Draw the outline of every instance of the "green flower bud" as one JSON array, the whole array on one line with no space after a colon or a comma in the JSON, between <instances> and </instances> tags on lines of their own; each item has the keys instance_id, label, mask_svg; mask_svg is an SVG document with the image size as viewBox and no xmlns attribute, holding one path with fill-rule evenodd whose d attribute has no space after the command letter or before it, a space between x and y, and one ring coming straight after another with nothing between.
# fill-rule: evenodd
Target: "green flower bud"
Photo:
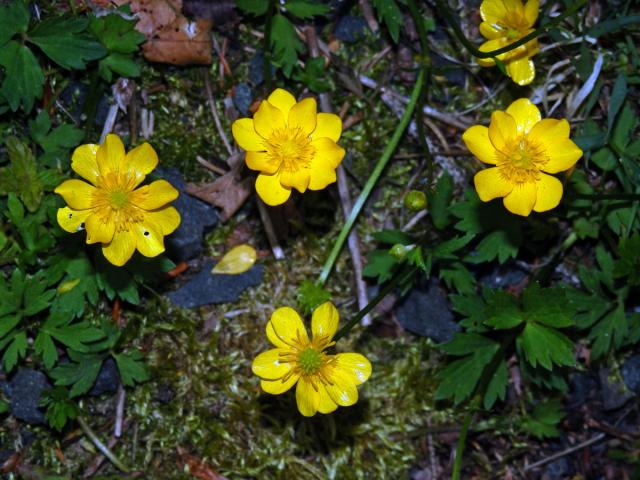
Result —
<instances>
[{"instance_id":1,"label":"green flower bud","mask_svg":"<svg viewBox=\"0 0 640 480\"><path fill-rule=\"evenodd\" d=\"M427 206L427 197L425 193L421 191L415 190L411 190L404 196L404 205L408 210L412 211L417 212L426 208Z\"/></svg>"},{"instance_id":2,"label":"green flower bud","mask_svg":"<svg viewBox=\"0 0 640 480\"><path fill-rule=\"evenodd\" d=\"M399 260L403 258L408 252L412 250L415 246L414 244L408 245L398 244L394 244L388 252L391 256Z\"/></svg>"}]
</instances>

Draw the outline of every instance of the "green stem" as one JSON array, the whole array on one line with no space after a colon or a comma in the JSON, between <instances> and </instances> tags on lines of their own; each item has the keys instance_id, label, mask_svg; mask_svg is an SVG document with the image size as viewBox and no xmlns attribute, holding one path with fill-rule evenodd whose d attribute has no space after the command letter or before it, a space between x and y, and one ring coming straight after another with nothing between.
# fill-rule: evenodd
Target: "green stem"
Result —
<instances>
[{"instance_id":1,"label":"green stem","mask_svg":"<svg viewBox=\"0 0 640 480\"><path fill-rule=\"evenodd\" d=\"M89 426L80 415L77 420L80 426L83 431L100 451L103 455L107 458L121 471L126 473L129 471L127 467L116 456L97 436Z\"/></svg>"},{"instance_id":2,"label":"green stem","mask_svg":"<svg viewBox=\"0 0 640 480\"><path fill-rule=\"evenodd\" d=\"M422 86L424 82L424 71L421 70L416 81L410 100L402 117L392 137L359 196L356 200L347 220L344 225L324 265L318 281L321 286L324 285L334 265L348 235L365 203L396 148L405 130L409 123L421 92Z\"/></svg>"},{"instance_id":3,"label":"green stem","mask_svg":"<svg viewBox=\"0 0 640 480\"><path fill-rule=\"evenodd\" d=\"M537 28L537 29L513 43L501 48L487 52L483 52L476 48L466 37L462 31L458 21L449 8L443 0L435 0L439 11L445 18L464 47L476 58L491 58L506 53L519 47L536 38L542 34L553 28L565 19L576 12L586 4L588 0L580 0L575 3L562 14L554 18L548 23Z\"/></svg>"},{"instance_id":4,"label":"green stem","mask_svg":"<svg viewBox=\"0 0 640 480\"><path fill-rule=\"evenodd\" d=\"M270 93L272 88L272 78L271 71L272 73L271 56L271 39L272 21L276 5L276 0L269 0L269 6L266 14L264 42L263 47L263 74L267 92Z\"/></svg>"},{"instance_id":5,"label":"green stem","mask_svg":"<svg viewBox=\"0 0 640 480\"><path fill-rule=\"evenodd\" d=\"M480 396L476 396L471 404L468 412L464 419L456 447L455 456L452 473L452 480L459 480L461 472L462 466L463 455L466 444L466 440L473 416L480 403Z\"/></svg>"}]
</instances>

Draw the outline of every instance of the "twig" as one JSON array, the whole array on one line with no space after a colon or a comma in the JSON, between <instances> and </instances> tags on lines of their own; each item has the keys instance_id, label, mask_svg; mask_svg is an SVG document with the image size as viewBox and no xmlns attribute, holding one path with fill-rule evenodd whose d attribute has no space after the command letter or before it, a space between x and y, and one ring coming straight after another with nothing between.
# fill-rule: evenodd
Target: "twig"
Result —
<instances>
[{"instance_id":1,"label":"twig","mask_svg":"<svg viewBox=\"0 0 640 480\"><path fill-rule=\"evenodd\" d=\"M82 417L78 416L77 420L81 428L86 435L109 461L121 471L127 473L129 470L118 458L110 449L108 446L103 443L91 429Z\"/></svg>"},{"instance_id":2,"label":"twig","mask_svg":"<svg viewBox=\"0 0 640 480\"><path fill-rule=\"evenodd\" d=\"M265 204L261 199L256 197L256 201L263 226L273 254L276 260L281 260L285 258L284 252L278 241L270 216Z\"/></svg>"},{"instance_id":3,"label":"twig","mask_svg":"<svg viewBox=\"0 0 640 480\"><path fill-rule=\"evenodd\" d=\"M225 131L222 126L217 110L214 98L212 89L211 84L210 74L208 68L203 67L203 73L206 92L208 101L212 115L214 119L215 124L219 134L229 154L230 155L234 155L235 151L230 143Z\"/></svg>"},{"instance_id":4,"label":"twig","mask_svg":"<svg viewBox=\"0 0 640 480\"><path fill-rule=\"evenodd\" d=\"M117 118L118 106L115 104L110 106L102 131L99 143L101 144L105 142L106 137L113 129Z\"/></svg>"},{"instance_id":5,"label":"twig","mask_svg":"<svg viewBox=\"0 0 640 480\"><path fill-rule=\"evenodd\" d=\"M124 409L126 394L121 382L120 384L119 382L117 392L116 413L116 417L114 429L114 437L119 438L122 433L122 429L124 414Z\"/></svg>"},{"instance_id":6,"label":"twig","mask_svg":"<svg viewBox=\"0 0 640 480\"><path fill-rule=\"evenodd\" d=\"M589 439L576 445L554 454L532 464L525 466L524 469L525 472L537 468L576 451L582 449L600 441L606 437L606 433L601 433Z\"/></svg>"},{"instance_id":7,"label":"twig","mask_svg":"<svg viewBox=\"0 0 640 480\"><path fill-rule=\"evenodd\" d=\"M368 0L359 0L359 4L366 21L369 27L374 33L379 30L379 26L377 22L372 8Z\"/></svg>"},{"instance_id":8,"label":"twig","mask_svg":"<svg viewBox=\"0 0 640 480\"><path fill-rule=\"evenodd\" d=\"M421 220L427 215L427 210L425 209L426 210L422 210L417 213L406 223L404 227L402 227L401 231L406 232L410 230Z\"/></svg>"},{"instance_id":9,"label":"twig","mask_svg":"<svg viewBox=\"0 0 640 480\"><path fill-rule=\"evenodd\" d=\"M196 158L197 161L206 168L218 174L223 175L227 173L225 170L219 167L208 161L199 155L197 155Z\"/></svg>"}]
</instances>

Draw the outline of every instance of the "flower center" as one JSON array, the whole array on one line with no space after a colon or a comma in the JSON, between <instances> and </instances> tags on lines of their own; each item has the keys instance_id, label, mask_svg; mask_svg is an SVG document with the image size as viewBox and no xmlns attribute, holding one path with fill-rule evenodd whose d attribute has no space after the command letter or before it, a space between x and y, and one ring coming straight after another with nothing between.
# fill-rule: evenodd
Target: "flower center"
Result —
<instances>
[{"instance_id":1,"label":"flower center","mask_svg":"<svg viewBox=\"0 0 640 480\"><path fill-rule=\"evenodd\" d=\"M280 169L289 172L296 172L301 169L308 168L315 153L315 149L311 144L311 138L303 132L299 127L294 128L287 128L275 130L266 143L266 151L270 162L279 166Z\"/></svg>"},{"instance_id":2,"label":"flower center","mask_svg":"<svg viewBox=\"0 0 640 480\"><path fill-rule=\"evenodd\" d=\"M122 209L128 204L129 198L129 192L117 190L110 192L109 197L110 203L112 208L116 210Z\"/></svg>"},{"instance_id":3,"label":"flower center","mask_svg":"<svg viewBox=\"0 0 640 480\"><path fill-rule=\"evenodd\" d=\"M530 182L534 182L539 178L541 169L548 161L548 157L543 148L539 145L528 141L526 137L517 138L511 145L508 145L505 152L501 152L500 158L497 165L501 172L506 178L515 183Z\"/></svg>"},{"instance_id":4,"label":"flower center","mask_svg":"<svg viewBox=\"0 0 640 480\"><path fill-rule=\"evenodd\" d=\"M308 375L316 373L320 368L322 364L322 356L321 352L313 348L307 348L301 352L298 356L298 362L304 374Z\"/></svg>"},{"instance_id":5,"label":"flower center","mask_svg":"<svg viewBox=\"0 0 640 480\"><path fill-rule=\"evenodd\" d=\"M143 219L142 211L132 202L132 195L134 187L134 181L132 177L128 175L120 175L112 173L103 177L100 185L97 189L93 197L92 207L95 213L103 224L115 223L116 231L118 232L130 230L134 224L141 222Z\"/></svg>"}]
</instances>

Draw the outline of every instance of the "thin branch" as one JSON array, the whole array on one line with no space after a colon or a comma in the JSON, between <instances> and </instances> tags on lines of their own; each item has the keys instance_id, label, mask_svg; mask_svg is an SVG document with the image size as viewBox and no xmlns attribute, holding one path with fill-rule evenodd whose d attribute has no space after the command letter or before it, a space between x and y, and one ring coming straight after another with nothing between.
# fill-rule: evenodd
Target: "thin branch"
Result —
<instances>
[{"instance_id":1,"label":"thin branch","mask_svg":"<svg viewBox=\"0 0 640 480\"><path fill-rule=\"evenodd\" d=\"M203 74L207 98L214 121L219 134L230 156L236 152L235 151L230 142L223 127L222 126L215 102L212 89L210 75L208 68L204 67L203 70Z\"/></svg>"},{"instance_id":2,"label":"thin branch","mask_svg":"<svg viewBox=\"0 0 640 480\"><path fill-rule=\"evenodd\" d=\"M77 420L80 426L83 431L101 453L115 466L121 471L126 473L129 471L127 467L118 458L97 436L85 421L82 417L78 416Z\"/></svg>"}]
</instances>

